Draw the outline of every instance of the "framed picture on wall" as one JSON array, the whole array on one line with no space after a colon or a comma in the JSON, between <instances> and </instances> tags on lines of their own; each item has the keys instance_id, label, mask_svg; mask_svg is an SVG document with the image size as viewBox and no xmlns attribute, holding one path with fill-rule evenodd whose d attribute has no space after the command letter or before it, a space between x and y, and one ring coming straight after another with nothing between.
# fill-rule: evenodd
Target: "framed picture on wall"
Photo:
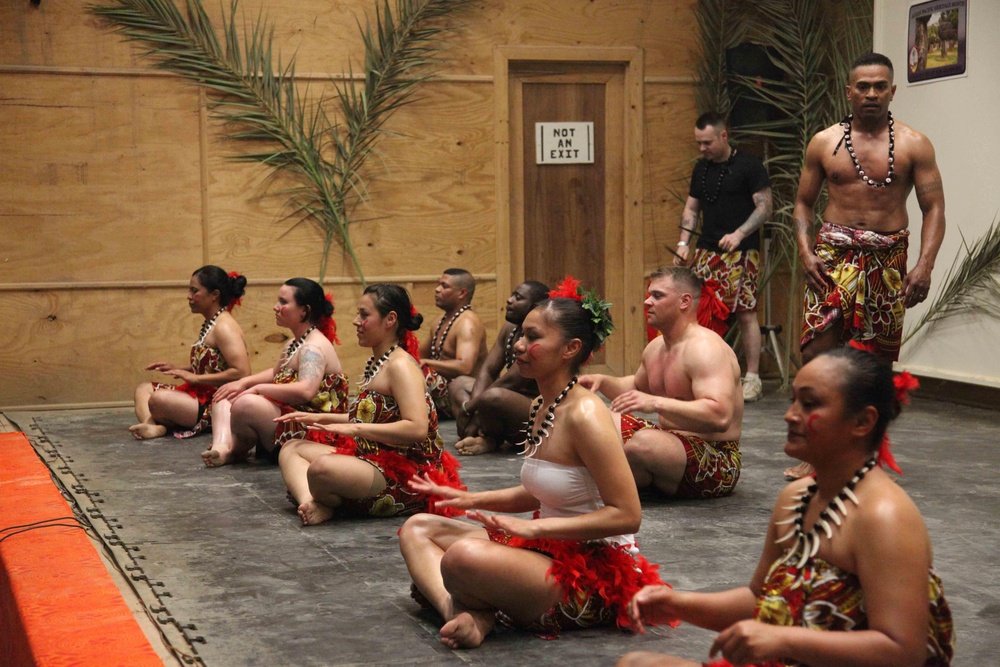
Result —
<instances>
[{"instance_id":1,"label":"framed picture on wall","mask_svg":"<svg viewBox=\"0 0 1000 667\"><path fill-rule=\"evenodd\" d=\"M967 52L968 0L931 0L913 3L909 8L907 51L907 80L910 85L950 78L966 76Z\"/></svg>"}]
</instances>

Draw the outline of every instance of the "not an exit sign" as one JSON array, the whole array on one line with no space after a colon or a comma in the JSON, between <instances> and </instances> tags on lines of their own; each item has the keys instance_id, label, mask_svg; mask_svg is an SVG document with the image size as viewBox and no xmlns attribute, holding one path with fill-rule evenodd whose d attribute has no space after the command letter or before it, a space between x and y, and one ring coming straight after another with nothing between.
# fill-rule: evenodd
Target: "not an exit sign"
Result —
<instances>
[{"instance_id":1,"label":"not an exit sign","mask_svg":"<svg viewBox=\"0 0 1000 667\"><path fill-rule=\"evenodd\" d=\"M546 122L535 124L536 152L536 164L593 164L594 160L593 122Z\"/></svg>"}]
</instances>

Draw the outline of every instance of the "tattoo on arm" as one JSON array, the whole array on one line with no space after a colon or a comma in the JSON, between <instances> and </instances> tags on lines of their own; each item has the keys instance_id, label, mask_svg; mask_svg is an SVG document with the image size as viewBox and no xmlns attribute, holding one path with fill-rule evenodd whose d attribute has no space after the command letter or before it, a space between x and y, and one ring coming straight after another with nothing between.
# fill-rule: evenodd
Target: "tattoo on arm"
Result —
<instances>
[{"instance_id":1,"label":"tattoo on arm","mask_svg":"<svg viewBox=\"0 0 1000 667\"><path fill-rule=\"evenodd\" d=\"M745 237L751 234L762 227L767 220L770 214L768 202L769 196L763 192L758 192L753 195L753 199L755 208L746 221L740 227L738 231Z\"/></svg>"},{"instance_id":2,"label":"tattoo on arm","mask_svg":"<svg viewBox=\"0 0 1000 667\"><path fill-rule=\"evenodd\" d=\"M938 178L930 182L917 185L915 189L918 197L938 192L943 190L943 184L941 179Z\"/></svg>"},{"instance_id":3,"label":"tattoo on arm","mask_svg":"<svg viewBox=\"0 0 1000 667\"><path fill-rule=\"evenodd\" d=\"M795 234L798 236L803 236L807 237L811 236L814 225L814 222L795 217L793 221Z\"/></svg>"},{"instance_id":4,"label":"tattoo on arm","mask_svg":"<svg viewBox=\"0 0 1000 667\"><path fill-rule=\"evenodd\" d=\"M299 364L298 375L299 379L322 379L325 366L325 361L323 357L315 348L309 347L303 347L299 354Z\"/></svg>"}]
</instances>

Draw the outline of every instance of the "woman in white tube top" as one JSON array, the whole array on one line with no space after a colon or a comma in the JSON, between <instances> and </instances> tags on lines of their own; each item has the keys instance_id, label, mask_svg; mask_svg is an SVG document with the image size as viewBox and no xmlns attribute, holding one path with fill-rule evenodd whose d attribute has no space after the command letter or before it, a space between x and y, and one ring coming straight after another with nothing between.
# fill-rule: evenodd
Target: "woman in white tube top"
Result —
<instances>
[{"instance_id":1,"label":"woman in white tube top","mask_svg":"<svg viewBox=\"0 0 1000 667\"><path fill-rule=\"evenodd\" d=\"M576 281L569 278L529 313L523 324L524 335L513 348L521 374L537 381L541 395L533 403L519 487L472 493L441 487L422 477L413 479L410 487L441 498L436 507L463 510L474 523L425 513L410 518L400 531L400 547L414 583L412 594L421 603L435 608L442 616L441 641L453 649L478 647L498 621L549 636L569 628L609 624L630 628L626 607L632 593L651 581L660 581L655 569L637 551L634 536L642 520L640 503L613 417L601 399L576 383L577 372L613 329L607 305L591 293L583 296ZM509 515L534 511L533 520Z\"/></svg>"}]
</instances>

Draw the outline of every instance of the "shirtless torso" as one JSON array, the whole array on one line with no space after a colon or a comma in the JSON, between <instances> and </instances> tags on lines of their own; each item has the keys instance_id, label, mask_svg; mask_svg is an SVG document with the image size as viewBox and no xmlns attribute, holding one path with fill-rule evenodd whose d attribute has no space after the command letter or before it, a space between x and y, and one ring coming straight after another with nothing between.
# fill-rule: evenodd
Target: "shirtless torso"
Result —
<instances>
[{"instance_id":1,"label":"shirtless torso","mask_svg":"<svg viewBox=\"0 0 1000 667\"><path fill-rule=\"evenodd\" d=\"M888 234L907 229L909 222L906 207L907 196L915 189L922 216L920 255L916 264L907 274L903 283L904 304L908 307L925 300L930 283L930 274L943 238L945 225L943 187L932 144L923 134L898 121L893 121L892 168L891 182L889 161L890 145L889 105L895 91L891 69L883 65L863 65L852 70L847 96L854 112L850 124L850 140L857 163L872 182L886 186L874 187L862 179L847 144L844 123L838 123L816 134L808 145L794 209L795 226L799 251L808 286L821 291L828 282L828 274L814 251L814 208L825 181L828 197L824 218L826 222L842 226Z\"/></svg>"}]
</instances>

